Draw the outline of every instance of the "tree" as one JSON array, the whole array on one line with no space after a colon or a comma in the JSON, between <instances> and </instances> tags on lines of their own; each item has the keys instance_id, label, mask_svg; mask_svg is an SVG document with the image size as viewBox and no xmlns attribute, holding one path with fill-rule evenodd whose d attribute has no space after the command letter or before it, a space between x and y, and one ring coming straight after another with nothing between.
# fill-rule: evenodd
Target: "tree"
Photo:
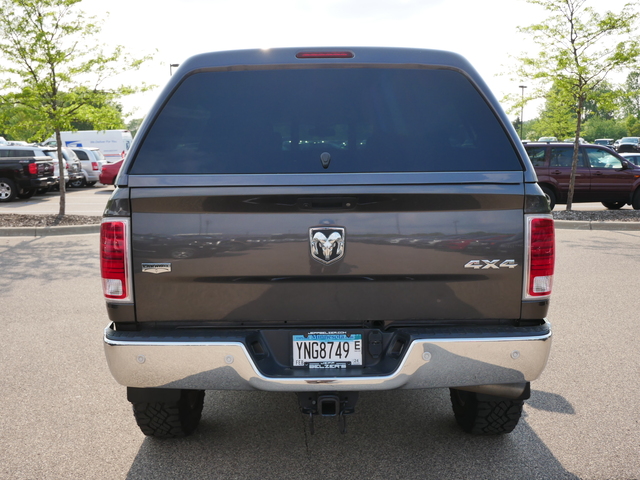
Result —
<instances>
[{"instance_id":1,"label":"tree","mask_svg":"<svg viewBox=\"0 0 640 480\"><path fill-rule=\"evenodd\" d=\"M541 96L546 92L550 83L559 89L561 96L574 113L575 121L575 145L567 208L571 211L579 151L578 147L584 118L585 104L594 98L606 78L611 72L627 68L633 68L640 53L640 42L633 33L638 14L634 9L638 5L636 0L626 4L620 13L607 12L601 15L587 5L587 0L524 0L529 3L542 6L550 15L541 23L519 28L520 32L532 35L534 41L541 49L537 56L523 56L518 58L519 64L516 71L520 79L528 79L535 84Z\"/></svg>"},{"instance_id":2,"label":"tree","mask_svg":"<svg viewBox=\"0 0 640 480\"><path fill-rule=\"evenodd\" d=\"M567 138L574 134L575 120L575 113L571 107L566 95L565 91L554 83L546 95L545 105L540 114L536 127L541 132L541 136L552 136L561 139Z\"/></svg>"},{"instance_id":3,"label":"tree","mask_svg":"<svg viewBox=\"0 0 640 480\"><path fill-rule=\"evenodd\" d=\"M640 117L640 71L634 71L629 73L626 80L623 88L624 90L624 95L621 101L621 105L625 116L629 116Z\"/></svg>"},{"instance_id":4,"label":"tree","mask_svg":"<svg viewBox=\"0 0 640 480\"><path fill-rule=\"evenodd\" d=\"M619 139L627 135L627 128L624 121L617 119L608 119L596 116L593 116L584 123L583 136L586 140L591 141L601 138Z\"/></svg>"},{"instance_id":5,"label":"tree","mask_svg":"<svg viewBox=\"0 0 640 480\"><path fill-rule=\"evenodd\" d=\"M26 140L32 142L40 142L50 137L51 131L42 131L40 123L32 123L33 111L19 104L7 105L0 104L0 123L2 131L0 135L15 140ZM125 124L123 117L122 106L116 102L103 105L92 105L94 115L89 112L85 115L79 115L76 119L71 121L71 130L125 129Z\"/></svg>"},{"instance_id":6,"label":"tree","mask_svg":"<svg viewBox=\"0 0 640 480\"><path fill-rule=\"evenodd\" d=\"M126 127L131 133L134 138L144 119L145 118L137 118L131 120L127 123Z\"/></svg>"},{"instance_id":7,"label":"tree","mask_svg":"<svg viewBox=\"0 0 640 480\"><path fill-rule=\"evenodd\" d=\"M60 172L65 171L61 148L60 131L73 130L73 122L90 121L98 129L109 128L114 121L113 101L121 96L144 90L146 86L135 88L123 85L113 88L105 88L105 81L127 70L138 69L150 56L137 59L128 57L120 45L108 54L94 39L101 29L93 17L88 17L76 7L82 0L0 0L0 73L5 75L0 83L0 91L5 92L0 98L1 105L18 109L23 119L23 125L45 139L53 131L57 140ZM65 214L65 185L61 174L60 189L60 216Z\"/></svg>"}]
</instances>

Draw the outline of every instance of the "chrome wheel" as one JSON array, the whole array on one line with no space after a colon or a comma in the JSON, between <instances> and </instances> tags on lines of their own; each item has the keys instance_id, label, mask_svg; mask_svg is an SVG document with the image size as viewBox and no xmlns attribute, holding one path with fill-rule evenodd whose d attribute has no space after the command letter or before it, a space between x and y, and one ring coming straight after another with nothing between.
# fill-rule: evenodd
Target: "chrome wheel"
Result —
<instances>
[{"instance_id":1,"label":"chrome wheel","mask_svg":"<svg viewBox=\"0 0 640 480\"><path fill-rule=\"evenodd\" d=\"M17 193L15 185L11 180L4 178L0 178L0 202L7 202L12 200L16 197Z\"/></svg>"}]
</instances>

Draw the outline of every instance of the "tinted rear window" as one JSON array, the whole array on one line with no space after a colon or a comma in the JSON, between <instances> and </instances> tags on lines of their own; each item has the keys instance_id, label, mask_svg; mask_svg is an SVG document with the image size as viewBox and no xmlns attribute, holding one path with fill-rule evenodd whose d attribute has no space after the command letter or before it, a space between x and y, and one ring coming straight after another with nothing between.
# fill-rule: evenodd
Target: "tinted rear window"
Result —
<instances>
[{"instance_id":1,"label":"tinted rear window","mask_svg":"<svg viewBox=\"0 0 640 480\"><path fill-rule=\"evenodd\" d=\"M460 73L449 70L369 68L324 68L314 69L261 70L199 73L187 77L173 94L151 126L134 159L130 174L202 174L363 172L482 171L523 170L510 140L492 111L472 84Z\"/></svg>"},{"instance_id":2,"label":"tinted rear window","mask_svg":"<svg viewBox=\"0 0 640 480\"><path fill-rule=\"evenodd\" d=\"M79 150L74 150L74 151L79 159L82 160L90 160L87 153L83 151Z\"/></svg>"},{"instance_id":3,"label":"tinted rear window","mask_svg":"<svg viewBox=\"0 0 640 480\"><path fill-rule=\"evenodd\" d=\"M528 155L534 167L540 167L544 166L545 162L546 147L525 147Z\"/></svg>"},{"instance_id":4,"label":"tinted rear window","mask_svg":"<svg viewBox=\"0 0 640 480\"><path fill-rule=\"evenodd\" d=\"M32 150L24 150L4 149L0 149L0 157L31 157L35 156L35 152Z\"/></svg>"}]
</instances>

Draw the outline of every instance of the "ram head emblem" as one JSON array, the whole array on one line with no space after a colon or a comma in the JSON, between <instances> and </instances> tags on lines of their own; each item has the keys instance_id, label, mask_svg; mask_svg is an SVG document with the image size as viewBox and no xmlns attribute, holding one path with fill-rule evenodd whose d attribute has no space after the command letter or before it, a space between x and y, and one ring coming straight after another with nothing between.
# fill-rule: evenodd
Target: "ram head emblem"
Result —
<instances>
[{"instance_id":1,"label":"ram head emblem","mask_svg":"<svg viewBox=\"0 0 640 480\"><path fill-rule=\"evenodd\" d=\"M310 229L310 240L311 254L314 259L326 265L330 264L338 260L344 255L345 243L345 228L336 228L316 227Z\"/></svg>"}]
</instances>

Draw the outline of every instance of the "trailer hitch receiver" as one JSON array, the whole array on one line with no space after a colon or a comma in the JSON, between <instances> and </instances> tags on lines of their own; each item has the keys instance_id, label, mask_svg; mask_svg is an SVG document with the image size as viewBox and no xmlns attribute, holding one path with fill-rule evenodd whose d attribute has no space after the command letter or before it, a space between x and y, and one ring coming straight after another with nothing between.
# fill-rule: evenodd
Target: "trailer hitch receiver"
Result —
<instances>
[{"instance_id":1,"label":"trailer hitch receiver","mask_svg":"<svg viewBox=\"0 0 640 480\"><path fill-rule=\"evenodd\" d=\"M311 434L315 434L314 421L314 416L318 415L326 417L338 416L339 428L341 433L346 433L346 416L355 413L355 405L358 399L358 392L306 392L297 394L301 413L308 416Z\"/></svg>"}]
</instances>

